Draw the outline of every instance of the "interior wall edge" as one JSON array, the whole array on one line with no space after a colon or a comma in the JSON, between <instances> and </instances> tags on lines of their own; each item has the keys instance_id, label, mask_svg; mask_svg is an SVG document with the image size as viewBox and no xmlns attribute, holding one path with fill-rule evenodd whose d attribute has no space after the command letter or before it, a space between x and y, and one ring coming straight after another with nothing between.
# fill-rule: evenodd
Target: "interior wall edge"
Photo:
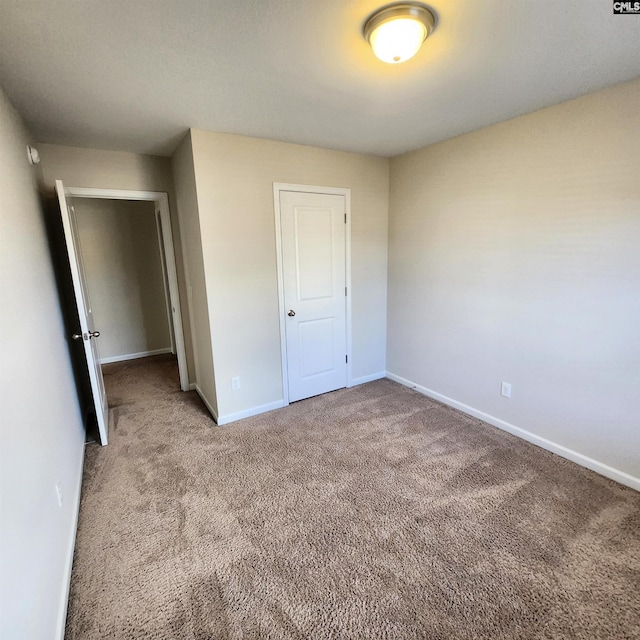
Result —
<instances>
[{"instance_id":1,"label":"interior wall edge","mask_svg":"<svg viewBox=\"0 0 640 640\"><path fill-rule=\"evenodd\" d=\"M215 270L215 261L205 249L205 244L202 239L207 236L203 230L203 218L202 213L206 208L206 203L203 203L201 178L199 179L199 154L197 149L198 143L197 136L198 130L190 128L188 134L190 149L190 159L192 164L193 174L195 204L197 216L196 223L200 240L197 250L201 259L203 272L204 306L209 334L206 337L208 352L211 356L210 367L212 377L211 381L215 398L215 404L216 410L211 412L218 424L218 414L220 410L221 392L219 376L216 376L216 359L214 345L216 341L216 332L214 328L215 308L215 294L209 273Z\"/></svg>"},{"instance_id":2,"label":"interior wall edge","mask_svg":"<svg viewBox=\"0 0 640 640\"><path fill-rule=\"evenodd\" d=\"M424 395L478 419L533 444L562 457L612 480L636 490L640 492L640 478L615 468L595 459L524 429L466 404L409 380L391 372L387 371L387 378L412 389Z\"/></svg>"},{"instance_id":3,"label":"interior wall edge","mask_svg":"<svg viewBox=\"0 0 640 640\"><path fill-rule=\"evenodd\" d=\"M188 313L188 321L193 349L194 372L190 382L195 384L194 389L206 388L209 406L213 408L217 406L213 364L210 343L210 321L208 317L207 293L204 278L201 231L200 226L191 130L189 130L175 150L170 160L176 197L176 210L181 231L180 240L186 295L184 299ZM215 409L211 414L216 415Z\"/></svg>"},{"instance_id":4,"label":"interior wall edge","mask_svg":"<svg viewBox=\"0 0 640 640\"><path fill-rule=\"evenodd\" d=\"M59 609L59 619L56 640L64 640L72 571L78 524L84 464L84 448L83 454L80 458L79 467L76 474L76 483L72 500L75 516L71 524L69 539L69 545L66 558L66 565L65 574L63 578L63 587Z\"/></svg>"},{"instance_id":5,"label":"interior wall edge","mask_svg":"<svg viewBox=\"0 0 640 640\"><path fill-rule=\"evenodd\" d=\"M193 390L195 390L202 401L213 418L217 425L219 424L218 419L218 415L213 405L209 400L206 395L196 382L193 386Z\"/></svg>"},{"instance_id":6,"label":"interior wall edge","mask_svg":"<svg viewBox=\"0 0 640 640\"><path fill-rule=\"evenodd\" d=\"M176 179L177 168L176 165L177 162L176 157L184 145L190 142L190 134L188 130L187 132L176 148L170 159L171 163L172 177L174 186L176 206L175 210L181 230L180 242L182 267L185 279L185 286L186 294L184 302L187 313L187 323L190 331L193 353L193 375L189 378L190 386L190 390L196 390L199 366L197 336L194 323L192 294L192 278L190 272L189 258L184 226L184 215L181 211L181 186ZM176 262L179 260L176 256Z\"/></svg>"}]
</instances>

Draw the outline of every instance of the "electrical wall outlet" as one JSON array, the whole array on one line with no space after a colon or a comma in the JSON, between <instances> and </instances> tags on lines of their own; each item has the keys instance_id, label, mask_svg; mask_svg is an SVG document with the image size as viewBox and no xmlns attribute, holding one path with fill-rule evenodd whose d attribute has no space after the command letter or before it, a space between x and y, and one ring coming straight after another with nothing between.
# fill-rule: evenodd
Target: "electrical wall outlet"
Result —
<instances>
[{"instance_id":1,"label":"electrical wall outlet","mask_svg":"<svg viewBox=\"0 0 640 640\"><path fill-rule=\"evenodd\" d=\"M63 493L61 488L60 481L57 481L55 489L56 489L56 493L59 506L62 507L63 503Z\"/></svg>"},{"instance_id":2,"label":"electrical wall outlet","mask_svg":"<svg viewBox=\"0 0 640 640\"><path fill-rule=\"evenodd\" d=\"M511 398L511 391L512 387L510 383L505 382L501 382L501 396L508 398Z\"/></svg>"},{"instance_id":3,"label":"electrical wall outlet","mask_svg":"<svg viewBox=\"0 0 640 640\"><path fill-rule=\"evenodd\" d=\"M237 376L231 379L232 390L239 390L240 388L240 378Z\"/></svg>"}]
</instances>

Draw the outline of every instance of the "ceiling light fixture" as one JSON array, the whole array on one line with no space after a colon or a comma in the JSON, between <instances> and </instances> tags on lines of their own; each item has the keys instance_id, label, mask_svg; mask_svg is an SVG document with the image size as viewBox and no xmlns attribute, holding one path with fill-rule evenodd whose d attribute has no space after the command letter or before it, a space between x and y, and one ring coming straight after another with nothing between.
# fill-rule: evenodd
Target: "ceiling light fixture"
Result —
<instances>
[{"instance_id":1,"label":"ceiling light fixture","mask_svg":"<svg viewBox=\"0 0 640 640\"><path fill-rule=\"evenodd\" d=\"M424 41L433 31L435 23L435 18L432 12L422 5L402 3L389 6L382 9L373 14L366 22L364 28L364 37L370 44L376 56L382 61L393 64L403 62L414 56L420 49Z\"/></svg>"}]
</instances>

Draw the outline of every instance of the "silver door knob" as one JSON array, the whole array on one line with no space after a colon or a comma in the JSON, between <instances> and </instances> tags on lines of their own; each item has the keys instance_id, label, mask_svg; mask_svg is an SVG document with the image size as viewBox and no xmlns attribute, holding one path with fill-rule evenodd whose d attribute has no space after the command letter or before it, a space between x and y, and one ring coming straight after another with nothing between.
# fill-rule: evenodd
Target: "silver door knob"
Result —
<instances>
[{"instance_id":1,"label":"silver door knob","mask_svg":"<svg viewBox=\"0 0 640 640\"><path fill-rule=\"evenodd\" d=\"M286 314L290 317L294 317L296 315L294 310L289 310L288 314Z\"/></svg>"},{"instance_id":2,"label":"silver door knob","mask_svg":"<svg viewBox=\"0 0 640 640\"><path fill-rule=\"evenodd\" d=\"M72 337L73 340L81 340L83 336L81 335L83 334L73 334Z\"/></svg>"},{"instance_id":3,"label":"silver door knob","mask_svg":"<svg viewBox=\"0 0 640 640\"><path fill-rule=\"evenodd\" d=\"M90 331L89 334L89 338L96 338L100 336L100 332L98 331Z\"/></svg>"}]
</instances>

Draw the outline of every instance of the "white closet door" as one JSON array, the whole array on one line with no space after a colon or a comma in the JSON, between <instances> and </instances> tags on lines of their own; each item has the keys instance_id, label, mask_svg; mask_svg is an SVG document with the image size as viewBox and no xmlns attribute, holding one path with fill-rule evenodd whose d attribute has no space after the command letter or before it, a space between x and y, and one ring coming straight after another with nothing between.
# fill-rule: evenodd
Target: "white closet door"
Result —
<instances>
[{"instance_id":1,"label":"white closet door","mask_svg":"<svg viewBox=\"0 0 640 640\"><path fill-rule=\"evenodd\" d=\"M280 199L285 315L289 400L294 401L346 387L346 303L345 196L335 195L282 191Z\"/></svg>"}]
</instances>

